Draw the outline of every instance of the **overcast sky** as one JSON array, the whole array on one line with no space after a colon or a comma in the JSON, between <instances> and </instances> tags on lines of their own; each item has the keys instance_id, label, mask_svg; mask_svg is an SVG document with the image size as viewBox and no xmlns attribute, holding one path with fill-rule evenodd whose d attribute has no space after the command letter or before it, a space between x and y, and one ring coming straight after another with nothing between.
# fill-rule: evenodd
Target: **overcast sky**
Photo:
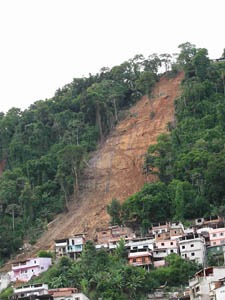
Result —
<instances>
[{"instance_id":1,"label":"overcast sky","mask_svg":"<svg viewBox=\"0 0 225 300\"><path fill-rule=\"evenodd\" d=\"M220 0L0 0L0 110L5 112L12 107L26 108L35 101L52 97L57 89L72 81L74 77L88 76L89 73L95 74L103 67L111 67L133 57L136 54L143 54L147 56L153 53L173 53L178 51L177 46L182 43L189 41L199 47L204 47L208 49L211 58L220 57L225 47L225 0Z\"/></svg>"}]
</instances>

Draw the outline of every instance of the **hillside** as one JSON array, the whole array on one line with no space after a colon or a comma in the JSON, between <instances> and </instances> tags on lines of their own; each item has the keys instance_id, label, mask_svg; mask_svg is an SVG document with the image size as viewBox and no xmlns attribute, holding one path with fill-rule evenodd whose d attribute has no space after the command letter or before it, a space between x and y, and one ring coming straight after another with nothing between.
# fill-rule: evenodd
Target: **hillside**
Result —
<instances>
[{"instance_id":1,"label":"hillside","mask_svg":"<svg viewBox=\"0 0 225 300\"><path fill-rule=\"evenodd\" d=\"M157 136L161 133L166 131L166 126L168 122L173 121L174 115L174 100L179 92L179 86L183 77L182 73L175 78L169 79L163 77L154 89L154 98L152 108L155 113L155 117L150 121L150 102L145 96L134 106L130 110L130 117L120 122L99 150L95 152L89 163L89 168L86 168L82 185L82 191L78 200L70 202L69 212L61 214L52 222L48 226L48 230L41 237L33 248L25 254L30 257L42 249L54 249L54 239L60 238L84 231L88 232L89 236L93 237L97 227L107 226L109 219L106 211L106 207L110 202L112 197L116 197L121 202L134 193L141 189L143 183L151 179L142 174L142 156L146 151L149 145L155 143Z\"/></svg>"}]
</instances>

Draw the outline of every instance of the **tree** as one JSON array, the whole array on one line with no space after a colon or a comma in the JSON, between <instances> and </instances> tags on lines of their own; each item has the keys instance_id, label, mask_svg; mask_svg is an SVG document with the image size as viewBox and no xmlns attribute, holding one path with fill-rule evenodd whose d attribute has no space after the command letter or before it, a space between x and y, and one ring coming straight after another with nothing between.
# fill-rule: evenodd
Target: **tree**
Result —
<instances>
[{"instance_id":1,"label":"tree","mask_svg":"<svg viewBox=\"0 0 225 300\"><path fill-rule=\"evenodd\" d=\"M107 212L111 217L111 222L110 220L111 225L121 225L121 205L119 201L115 198L112 198L111 204L107 205Z\"/></svg>"},{"instance_id":2,"label":"tree","mask_svg":"<svg viewBox=\"0 0 225 300\"><path fill-rule=\"evenodd\" d=\"M145 71L143 72L142 72L138 80L136 80L136 88L142 92L142 93L147 95L150 98L152 91L153 88L155 84L156 80L154 73L151 71Z\"/></svg>"},{"instance_id":3,"label":"tree","mask_svg":"<svg viewBox=\"0 0 225 300\"><path fill-rule=\"evenodd\" d=\"M196 53L192 59L193 64L195 69L196 77L197 75L200 79L202 81L206 79L208 75L210 62L209 58L207 57L208 53L207 49L203 48L204 49L198 49L196 52Z\"/></svg>"},{"instance_id":4,"label":"tree","mask_svg":"<svg viewBox=\"0 0 225 300\"><path fill-rule=\"evenodd\" d=\"M60 150L57 155L59 164L58 166L57 177L60 183L62 190L63 190L66 202L66 207L68 207L68 196L70 193L69 186L70 178L71 174L75 179L73 191L74 191L74 196L78 195L79 189L79 179L82 167L82 162L85 151L84 147L80 145L67 145L64 149Z\"/></svg>"},{"instance_id":5,"label":"tree","mask_svg":"<svg viewBox=\"0 0 225 300\"><path fill-rule=\"evenodd\" d=\"M187 42L179 45L178 48L181 49L180 53L178 57L178 61L181 65L185 65L189 63L194 55L195 55L196 51L196 47L195 45L190 43L191 42Z\"/></svg>"}]
</instances>

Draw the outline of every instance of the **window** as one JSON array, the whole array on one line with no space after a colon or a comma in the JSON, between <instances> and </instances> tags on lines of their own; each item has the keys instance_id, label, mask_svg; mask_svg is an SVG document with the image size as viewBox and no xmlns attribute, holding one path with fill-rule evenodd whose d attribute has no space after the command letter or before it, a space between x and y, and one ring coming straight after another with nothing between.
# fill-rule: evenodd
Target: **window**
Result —
<instances>
[{"instance_id":1,"label":"window","mask_svg":"<svg viewBox=\"0 0 225 300\"><path fill-rule=\"evenodd\" d=\"M74 245L74 240L72 240L72 245Z\"/></svg>"},{"instance_id":2,"label":"window","mask_svg":"<svg viewBox=\"0 0 225 300\"><path fill-rule=\"evenodd\" d=\"M171 250L170 253L173 253L175 251Z\"/></svg>"},{"instance_id":3,"label":"window","mask_svg":"<svg viewBox=\"0 0 225 300\"><path fill-rule=\"evenodd\" d=\"M225 234L222 232L221 231L220 236L223 236Z\"/></svg>"},{"instance_id":4,"label":"window","mask_svg":"<svg viewBox=\"0 0 225 300\"><path fill-rule=\"evenodd\" d=\"M225 242L225 240L221 240L221 244L224 244Z\"/></svg>"},{"instance_id":5,"label":"window","mask_svg":"<svg viewBox=\"0 0 225 300\"><path fill-rule=\"evenodd\" d=\"M191 244L190 247L194 247L194 244Z\"/></svg>"},{"instance_id":6,"label":"window","mask_svg":"<svg viewBox=\"0 0 225 300\"><path fill-rule=\"evenodd\" d=\"M185 246L182 246L182 249L185 249Z\"/></svg>"},{"instance_id":7,"label":"window","mask_svg":"<svg viewBox=\"0 0 225 300\"><path fill-rule=\"evenodd\" d=\"M80 298L78 297L76 297L75 300L80 300Z\"/></svg>"},{"instance_id":8,"label":"window","mask_svg":"<svg viewBox=\"0 0 225 300\"><path fill-rule=\"evenodd\" d=\"M45 268L42 266L41 269L42 270Z\"/></svg>"},{"instance_id":9,"label":"window","mask_svg":"<svg viewBox=\"0 0 225 300\"><path fill-rule=\"evenodd\" d=\"M34 264L36 264L36 260L35 259Z\"/></svg>"},{"instance_id":10,"label":"window","mask_svg":"<svg viewBox=\"0 0 225 300\"><path fill-rule=\"evenodd\" d=\"M213 245L216 245L216 242L213 242Z\"/></svg>"},{"instance_id":11,"label":"window","mask_svg":"<svg viewBox=\"0 0 225 300\"><path fill-rule=\"evenodd\" d=\"M142 263L145 263L145 257L142 257Z\"/></svg>"},{"instance_id":12,"label":"window","mask_svg":"<svg viewBox=\"0 0 225 300\"><path fill-rule=\"evenodd\" d=\"M187 254L185 254L185 258L187 258Z\"/></svg>"},{"instance_id":13,"label":"window","mask_svg":"<svg viewBox=\"0 0 225 300\"><path fill-rule=\"evenodd\" d=\"M200 291L200 287L198 285L196 288L196 292L199 292Z\"/></svg>"},{"instance_id":14,"label":"window","mask_svg":"<svg viewBox=\"0 0 225 300\"><path fill-rule=\"evenodd\" d=\"M213 234L213 237L216 237L216 234Z\"/></svg>"},{"instance_id":15,"label":"window","mask_svg":"<svg viewBox=\"0 0 225 300\"><path fill-rule=\"evenodd\" d=\"M162 243L161 242L161 246L164 246L166 244Z\"/></svg>"},{"instance_id":16,"label":"window","mask_svg":"<svg viewBox=\"0 0 225 300\"><path fill-rule=\"evenodd\" d=\"M136 258L133 258L133 262L135 263L136 262Z\"/></svg>"},{"instance_id":17,"label":"window","mask_svg":"<svg viewBox=\"0 0 225 300\"><path fill-rule=\"evenodd\" d=\"M175 235L177 232L178 231L174 231Z\"/></svg>"},{"instance_id":18,"label":"window","mask_svg":"<svg viewBox=\"0 0 225 300\"><path fill-rule=\"evenodd\" d=\"M158 234L158 237L160 237L160 234Z\"/></svg>"},{"instance_id":19,"label":"window","mask_svg":"<svg viewBox=\"0 0 225 300\"><path fill-rule=\"evenodd\" d=\"M191 253L191 256L195 256L195 253Z\"/></svg>"},{"instance_id":20,"label":"window","mask_svg":"<svg viewBox=\"0 0 225 300\"><path fill-rule=\"evenodd\" d=\"M173 245L173 242L171 242L170 245Z\"/></svg>"}]
</instances>

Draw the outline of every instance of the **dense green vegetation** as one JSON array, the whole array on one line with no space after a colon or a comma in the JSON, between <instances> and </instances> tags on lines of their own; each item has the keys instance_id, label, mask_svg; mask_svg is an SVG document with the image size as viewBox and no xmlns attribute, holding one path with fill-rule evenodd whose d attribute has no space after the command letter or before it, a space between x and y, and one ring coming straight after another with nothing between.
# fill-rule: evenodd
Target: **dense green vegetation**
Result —
<instances>
[{"instance_id":1,"label":"dense green vegetation","mask_svg":"<svg viewBox=\"0 0 225 300\"><path fill-rule=\"evenodd\" d=\"M181 50L177 60L178 64L185 70L185 76L182 85L182 92L180 96L175 102L175 121L167 125L169 133L160 135L157 144L150 146L146 155L144 165L144 173L156 175L157 181L146 185L138 192L127 199L112 217L120 215L120 222L133 226L140 226L144 232L155 221L178 220L183 221L194 218L212 215L225 215L225 115L225 60L211 62L208 57L207 49L198 49L189 42L180 46Z\"/></svg>"},{"instance_id":2,"label":"dense green vegetation","mask_svg":"<svg viewBox=\"0 0 225 300\"><path fill-rule=\"evenodd\" d=\"M143 268L127 265L127 255L123 240L121 240L119 246L112 255L102 249L97 252L94 245L90 240L85 244L85 248L81 257L81 261L73 263L67 258L63 257L60 261L33 282L43 282L48 283L51 288L65 287L72 286L77 287L92 299L96 299L101 298L106 300L145 299L147 294L152 292L157 287L166 283L168 288L175 286L180 286L188 283L189 277L199 270L199 266L192 262L185 261L175 254L172 254L167 257L167 267L160 268L149 272Z\"/></svg>"},{"instance_id":3,"label":"dense green vegetation","mask_svg":"<svg viewBox=\"0 0 225 300\"><path fill-rule=\"evenodd\" d=\"M111 69L103 68L98 75L74 79L72 83L56 91L55 96L51 99L36 102L23 112L16 108L11 108L5 115L0 113L0 160L6 161L6 168L0 180L0 200L2 209L0 213L0 258L1 262L13 255L22 245L24 238L28 238L30 242L34 242L40 232L45 229L46 224L59 212L67 209L69 201L76 200L82 185L82 171L91 152L96 149L113 127L120 120L124 110L133 105L142 94L151 94L152 87L159 77L158 69L163 63L167 76L173 76L182 69L185 71L181 96L175 101L175 121L168 124L168 134L159 135L157 144L149 147L144 164L144 173L155 175L157 180L149 184L145 184L141 190L128 199L121 205L114 199L107 209L112 218L112 224L124 223L133 227L139 227L145 233L152 223L173 219L182 221L196 217L219 214L225 215L225 147L225 61L210 62L206 49L198 49L189 43L180 45L180 52L175 63L171 64L171 56L167 54L149 56L147 60L141 55ZM145 295L161 284L167 283L169 287L185 284L190 276L199 268L196 264L184 261L174 254L167 258L167 267L149 272L143 269L127 265L125 248L122 242L120 246L113 255L101 250L97 252L92 243L87 242L81 261L72 263L65 257L37 280L49 283L50 287L77 286L92 299L99 297L106 299L144 299Z\"/></svg>"},{"instance_id":4,"label":"dense green vegetation","mask_svg":"<svg viewBox=\"0 0 225 300\"><path fill-rule=\"evenodd\" d=\"M69 200L76 201L77 197L82 186L82 171L91 152L99 145L114 126L124 116L124 111L128 109L139 99L142 94L152 92L147 83L151 81L151 88L158 79L158 68L161 64L160 58L154 54L145 59L141 54L111 69L103 68L97 75L91 75L87 78L76 78L69 84L57 90L53 98L36 102L27 109L23 111L17 108L12 108L6 114L0 113L0 162L5 160L6 166L5 170L0 180L0 202L2 209L0 213L0 262L14 254L22 245L24 237L28 239L30 243L34 243L40 233L45 229L46 225L57 213L67 209Z\"/></svg>"}]
</instances>

